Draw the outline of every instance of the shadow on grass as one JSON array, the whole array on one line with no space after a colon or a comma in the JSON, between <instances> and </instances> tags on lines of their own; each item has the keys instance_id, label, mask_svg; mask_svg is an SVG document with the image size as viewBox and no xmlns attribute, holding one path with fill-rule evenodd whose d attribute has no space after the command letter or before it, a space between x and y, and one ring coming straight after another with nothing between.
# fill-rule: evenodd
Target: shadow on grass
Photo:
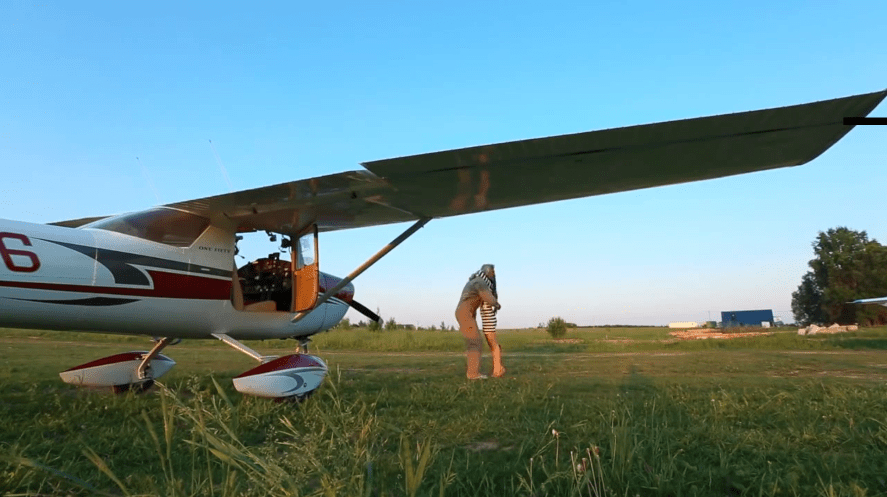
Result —
<instances>
[{"instance_id":1,"label":"shadow on grass","mask_svg":"<svg viewBox=\"0 0 887 497\"><path fill-rule=\"evenodd\" d=\"M831 346L847 349L862 350L860 349L883 350L887 350L887 338L844 337L832 337L822 340L827 344Z\"/></svg>"}]
</instances>

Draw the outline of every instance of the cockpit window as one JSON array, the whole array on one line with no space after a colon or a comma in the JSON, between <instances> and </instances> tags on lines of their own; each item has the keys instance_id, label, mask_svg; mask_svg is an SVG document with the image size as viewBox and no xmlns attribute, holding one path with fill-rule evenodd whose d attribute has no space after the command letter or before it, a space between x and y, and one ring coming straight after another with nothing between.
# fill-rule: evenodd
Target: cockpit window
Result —
<instances>
[{"instance_id":1,"label":"cockpit window","mask_svg":"<svg viewBox=\"0 0 887 497\"><path fill-rule=\"evenodd\" d=\"M193 214L176 210L162 208L121 215L103 219L83 226L82 228L100 229L115 232L177 247L188 247L198 238L209 225L209 219Z\"/></svg>"}]
</instances>

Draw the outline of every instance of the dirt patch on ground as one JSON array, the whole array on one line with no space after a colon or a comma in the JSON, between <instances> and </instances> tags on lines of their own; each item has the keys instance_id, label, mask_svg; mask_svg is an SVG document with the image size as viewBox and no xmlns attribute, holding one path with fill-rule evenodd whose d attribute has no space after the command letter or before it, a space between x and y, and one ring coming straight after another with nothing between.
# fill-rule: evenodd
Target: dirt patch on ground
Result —
<instances>
[{"instance_id":1,"label":"dirt patch on ground","mask_svg":"<svg viewBox=\"0 0 887 497\"><path fill-rule=\"evenodd\" d=\"M882 382L887 378L887 372L855 370L849 369L839 369L821 370L810 368L802 368L783 371L770 371L768 376L778 378L817 378L826 377L843 378L855 380L862 380Z\"/></svg>"},{"instance_id":2,"label":"dirt patch on ground","mask_svg":"<svg viewBox=\"0 0 887 497\"><path fill-rule=\"evenodd\" d=\"M410 374L415 373L420 373L425 370L418 368L347 368L343 370L348 372L377 373L406 373Z\"/></svg>"},{"instance_id":3,"label":"dirt patch on ground","mask_svg":"<svg viewBox=\"0 0 887 497\"><path fill-rule=\"evenodd\" d=\"M552 342L560 344L579 344L584 343L584 340L580 339L554 339L550 341ZM538 340L533 343L549 343L549 340Z\"/></svg>"},{"instance_id":4,"label":"dirt patch on ground","mask_svg":"<svg viewBox=\"0 0 887 497\"><path fill-rule=\"evenodd\" d=\"M673 331L668 334L682 340L711 339L728 339L744 337L754 337L771 335L775 332L745 332L725 333L712 329L689 329L687 330Z\"/></svg>"}]
</instances>

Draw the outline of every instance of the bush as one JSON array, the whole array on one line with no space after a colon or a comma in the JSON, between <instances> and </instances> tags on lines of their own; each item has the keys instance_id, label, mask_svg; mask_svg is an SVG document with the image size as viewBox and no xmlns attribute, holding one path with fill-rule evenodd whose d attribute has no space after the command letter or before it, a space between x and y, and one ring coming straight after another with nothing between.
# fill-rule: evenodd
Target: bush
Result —
<instances>
[{"instance_id":1,"label":"bush","mask_svg":"<svg viewBox=\"0 0 887 497\"><path fill-rule=\"evenodd\" d=\"M554 338L560 338L566 335L567 329L567 324L562 318L558 317L552 317L548 322L546 328L549 334Z\"/></svg>"}]
</instances>

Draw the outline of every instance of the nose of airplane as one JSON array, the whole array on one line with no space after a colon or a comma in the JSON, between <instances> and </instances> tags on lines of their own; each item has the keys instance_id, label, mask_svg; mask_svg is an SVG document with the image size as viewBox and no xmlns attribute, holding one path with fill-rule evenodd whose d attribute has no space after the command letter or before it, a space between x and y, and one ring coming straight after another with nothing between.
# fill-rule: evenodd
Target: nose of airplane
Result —
<instances>
[{"instance_id":1,"label":"nose of airplane","mask_svg":"<svg viewBox=\"0 0 887 497\"><path fill-rule=\"evenodd\" d=\"M354 299L354 287L353 283L348 283L334 295L336 298L344 302L352 308L372 320L381 323L382 319L379 315L374 312ZM321 272L319 280L320 292L323 293L339 284L344 279Z\"/></svg>"},{"instance_id":2,"label":"nose of airplane","mask_svg":"<svg viewBox=\"0 0 887 497\"><path fill-rule=\"evenodd\" d=\"M339 284L344 279L342 278L321 272L319 280L319 291L323 293ZM334 297L350 305L353 299L354 293L354 287L353 283L348 283L334 295Z\"/></svg>"}]
</instances>

